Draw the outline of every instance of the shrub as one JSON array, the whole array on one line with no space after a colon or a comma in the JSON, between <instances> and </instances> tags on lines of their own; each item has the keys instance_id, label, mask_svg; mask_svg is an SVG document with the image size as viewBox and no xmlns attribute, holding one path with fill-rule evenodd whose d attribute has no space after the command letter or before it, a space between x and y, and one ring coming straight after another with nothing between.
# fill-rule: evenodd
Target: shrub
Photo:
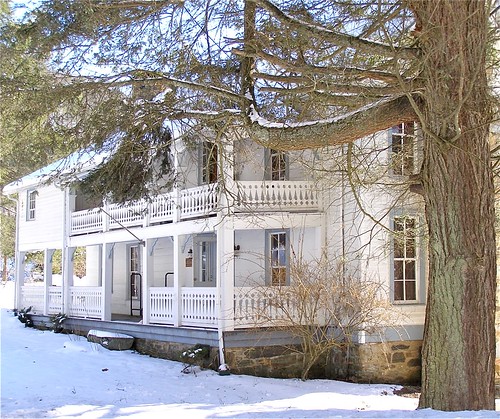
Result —
<instances>
[{"instance_id":1,"label":"shrub","mask_svg":"<svg viewBox=\"0 0 500 419\"><path fill-rule=\"evenodd\" d=\"M210 354L210 346L201 344L197 344L192 347L188 349L181 354L181 360L184 364L182 372L188 374L186 373L194 372L193 366L198 366L202 367L206 359L208 359Z\"/></svg>"},{"instance_id":2,"label":"shrub","mask_svg":"<svg viewBox=\"0 0 500 419\"><path fill-rule=\"evenodd\" d=\"M32 309L32 305L31 307L20 309L22 310L14 310L14 314L16 315L20 322L24 324L26 328L27 327L33 327L34 325L32 318L32 316L30 313Z\"/></svg>"},{"instance_id":3,"label":"shrub","mask_svg":"<svg viewBox=\"0 0 500 419\"><path fill-rule=\"evenodd\" d=\"M67 319L67 315L62 313L58 313L50 316L51 328L54 332L55 333L60 333L62 332L64 328L63 324L66 319Z\"/></svg>"}]
</instances>

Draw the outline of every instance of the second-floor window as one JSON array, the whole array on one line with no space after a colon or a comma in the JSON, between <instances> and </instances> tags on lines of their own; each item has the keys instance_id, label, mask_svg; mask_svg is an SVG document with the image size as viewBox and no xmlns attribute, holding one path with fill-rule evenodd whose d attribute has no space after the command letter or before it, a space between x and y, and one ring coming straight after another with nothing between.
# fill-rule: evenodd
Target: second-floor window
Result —
<instances>
[{"instance_id":1,"label":"second-floor window","mask_svg":"<svg viewBox=\"0 0 500 419\"><path fill-rule=\"evenodd\" d=\"M393 127L391 131L391 163L392 173L395 175L402 175L406 176L414 173L415 157L415 122L410 122L408 123L403 123Z\"/></svg>"},{"instance_id":2,"label":"second-floor window","mask_svg":"<svg viewBox=\"0 0 500 419\"><path fill-rule=\"evenodd\" d=\"M279 181L288 180L288 157L286 153L282 151L271 149L267 149L266 152L267 157L266 160L266 170L267 174L266 179L274 181Z\"/></svg>"},{"instance_id":3,"label":"second-floor window","mask_svg":"<svg viewBox=\"0 0 500 419\"><path fill-rule=\"evenodd\" d=\"M37 199L38 192L34 190L32 190L27 192L27 220L34 220L36 215L36 197Z\"/></svg>"},{"instance_id":4,"label":"second-floor window","mask_svg":"<svg viewBox=\"0 0 500 419\"><path fill-rule=\"evenodd\" d=\"M204 142L202 146L201 157L201 184L208 184L217 182L218 176L218 148L216 144L208 142Z\"/></svg>"}]
</instances>

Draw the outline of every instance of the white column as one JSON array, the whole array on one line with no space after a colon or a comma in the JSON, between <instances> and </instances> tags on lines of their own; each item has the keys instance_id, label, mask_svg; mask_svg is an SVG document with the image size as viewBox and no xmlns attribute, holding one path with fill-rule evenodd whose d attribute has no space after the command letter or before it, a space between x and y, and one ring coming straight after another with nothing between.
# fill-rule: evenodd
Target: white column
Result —
<instances>
[{"instance_id":1,"label":"white column","mask_svg":"<svg viewBox=\"0 0 500 419\"><path fill-rule=\"evenodd\" d=\"M154 275L154 264L153 266L154 259L153 250L154 239L146 239L144 244L142 256L143 257L142 282L141 286L142 296L142 318L143 324L149 324L150 316L150 309L149 286L153 283Z\"/></svg>"},{"instance_id":2,"label":"white column","mask_svg":"<svg viewBox=\"0 0 500 419\"><path fill-rule=\"evenodd\" d=\"M182 314L181 310L182 306L181 301L182 283L180 275L181 270L183 261L183 256L181 246L181 237L184 236L174 235L173 238L174 239L173 246L173 255L174 277L174 282L173 286L175 296L173 304L173 322L175 327L179 327L181 324Z\"/></svg>"},{"instance_id":3,"label":"white column","mask_svg":"<svg viewBox=\"0 0 500 419\"><path fill-rule=\"evenodd\" d=\"M62 288L63 296L62 309L63 313L70 315L71 306L70 289L73 285L73 256L76 248L66 247L63 249L62 262L63 266L62 271Z\"/></svg>"},{"instance_id":4,"label":"white column","mask_svg":"<svg viewBox=\"0 0 500 419\"><path fill-rule=\"evenodd\" d=\"M49 315L50 296L49 292L52 285L52 260L55 249L45 249L44 256L44 294L45 298L44 307L44 315Z\"/></svg>"},{"instance_id":5,"label":"white column","mask_svg":"<svg viewBox=\"0 0 500 419\"><path fill-rule=\"evenodd\" d=\"M234 330L234 220L233 216L234 212L234 194L237 193L236 186L234 179L234 153L232 141L228 141L222 145L220 160L222 165L222 185L219 203L220 203L219 222L216 229L217 237L217 288L218 322L219 356L221 364L225 363L223 332Z\"/></svg>"},{"instance_id":6,"label":"white column","mask_svg":"<svg viewBox=\"0 0 500 419\"><path fill-rule=\"evenodd\" d=\"M26 252L20 251L16 255L16 261L15 259L16 267L16 271L15 282L16 286L15 303L15 308L22 309L23 307L22 288L24 284L25 260Z\"/></svg>"},{"instance_id":7,"label":"white column","mask_svg":"<svg viewBox=\"0 0 500 419\"><path fill-rule=\"evenodd\" d=\"M225 363L223 332L230 331L234 330L234 230L232 227L232 218L226 218L217 226L217 292L218 314L219 357L221 364Z\"/></svg>"},{"instance_id":8,"label":"white column","mask_svg":"<svg viewBox=\"0 0 500 419\"><path fill-rule=\"evenodd\" d=\"M101 255L100 259L101 267L101 277L102 299L102 303L101 320L111 321L112 293L112 279L113 250L114 244L112 243L103 243L101 249Z\"/></svg>"}]
</instances>

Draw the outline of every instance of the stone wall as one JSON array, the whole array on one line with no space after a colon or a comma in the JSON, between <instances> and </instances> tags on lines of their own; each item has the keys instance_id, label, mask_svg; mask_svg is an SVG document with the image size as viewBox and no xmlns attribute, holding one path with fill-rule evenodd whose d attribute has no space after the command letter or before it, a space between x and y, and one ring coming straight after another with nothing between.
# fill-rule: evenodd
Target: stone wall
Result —
<instances>
[{"instance_id":1,"label":"stone wall","mask_svg":"<svg viewBox=\"0 0 500 419\"><path fill-rule=\"evenodd\" d=\"M226 348L225 353L226 362L233 373L251 375L263 377L284 378L296 378L301 376L302 364L302 356L297 352L282 346L262 346L264 347L242 348Z\"/></svg>"},{"instance_id":2,"label":"stone wall","mask_svg":"<svg viewBox=\"0 0 500 419\"><path fill-rule=\"evenodd\" d=\"M419 340L415 341L409 341L378 343L369 343L355 346L352 350L350 356L348 374L350 379L361 382L393 383L398 384L420 384L421 378L421 350L422 342Z\"/></svg>"},{"instance_id":3,"label":"stone wall","mask_svg":"<svg viewBox=\"0 0 500 419\"><path fill-rule=\"evenodd\" d=\"M181 357L182 353L194 345L191 345L169 342L147 339L136 338L134 344L134 349L141 354L149 355L153 357L178 361L181 361ZM202 367L212 369L217 369L218 365L218 349L212 347L210 351L210 357L203 362Z\"/></svg>"},{"instance_id":4,"label":"stone wall","mask_svg":"<svg viewBox=\"0 0 500 419\"><path fill-rule=\"evenodd\" d=\"M310 378L346 379L359 382L374 383L419 384L421 377L421 341L406 341L402 342L374 343L357 345L349 351L348 355L341 353L334 354L327 360L322 360L310 371ZM302 357L300 353L281 346L273 346L271 347L243 348L234 348L226 349L226 361L233 373L280 378L295 378L301 376L302 366Z\"/></svg>"}]
</instances>

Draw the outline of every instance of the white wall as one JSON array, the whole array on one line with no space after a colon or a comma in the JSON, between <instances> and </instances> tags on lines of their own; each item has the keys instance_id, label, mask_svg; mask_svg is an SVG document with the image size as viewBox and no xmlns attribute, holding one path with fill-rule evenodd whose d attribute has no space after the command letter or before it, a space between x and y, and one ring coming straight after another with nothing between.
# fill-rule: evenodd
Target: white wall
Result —
<instances>
[{"instance_id":1,"label":"white wall","mask_svg":"<svg viewBox=\"0 0 500 419\"><path fill-rule=\"evenodd\" d=\"M20 206L19 223L19 250L26 250L41 249L55 247L60 247L62 242L64 222L64 191L52 185L37 187L36 207L34 220L27 220L27 192L23 191L19 193ZM57 242L59 246L52 246Z\"/></svg>"}]
</instances>

